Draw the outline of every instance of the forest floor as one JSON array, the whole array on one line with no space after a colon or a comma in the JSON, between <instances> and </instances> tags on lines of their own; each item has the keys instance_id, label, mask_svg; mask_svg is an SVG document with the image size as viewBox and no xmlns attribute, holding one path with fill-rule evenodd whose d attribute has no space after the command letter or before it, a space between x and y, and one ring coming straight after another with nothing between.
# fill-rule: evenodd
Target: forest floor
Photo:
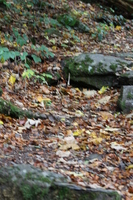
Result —
<instances>
[{"instance_id":1,"label":"forest floor","mask_svg":"<svg viewBox=\"0 0 133 200\"><path fill-rule=\"evenodd\" d=\"M66 1L57 1L55 0L46 5L45 9L27 3L25 8L20 4L13 4L11 9L0 9L0 20L1 28L0 33L1 47L8 47L10 51L21 49L22 52L26 51L29 55L36 52L31 47L31 40L35 45L45 45L50 52L54 53L54 57L44 58L38 53L36 58L30 63L30 69L36 72L37 74L51 72L54 76L55 72L61 74L61 79L56 86L49 86L45 84L39 83L35 77L23 77L24 67L23 62L4 60L7 60L1 56L0 71L0 85L3 91L2 98L10 101L22 109L28 109L48 115L48 119L43 120L39 119L28 119L26 118L16 119L0 114L0 166L7 166L24 163L29 164L42 169L64 174L72 179L74 183L84 187L89 186L95 188L101 187L107 189L117 190L122 195L125 200L133 200L133 113L127 114L120 113L117 109L117 101L121 90L110 88L104 91L90 90L86 88L75 88L71 86L65 87L65 81L62 76L61 61L64 57L77 55L84 52L110 54L118 52L133 52L133 20L126 20L122 24L123 18L115 17L115 23L119 25L99 23L97 16L112 16L111 9L98 6L70 0ZM63 28L57 25L56 16L70 11L79 19L90 28L90 33L82 33L69 27ZM56 35L44 35L45 29L54 27L60 32ZM49 19L47 23L40 21L47 16L54 20ZM39 55L43 62L37 62ZM27 40L25 35L33 38ZM5 50L0 48L0 54ZM20 35L16 35L19 31ZM13 26L15 30L13 33Z\"/></svg>"}]
</instances>

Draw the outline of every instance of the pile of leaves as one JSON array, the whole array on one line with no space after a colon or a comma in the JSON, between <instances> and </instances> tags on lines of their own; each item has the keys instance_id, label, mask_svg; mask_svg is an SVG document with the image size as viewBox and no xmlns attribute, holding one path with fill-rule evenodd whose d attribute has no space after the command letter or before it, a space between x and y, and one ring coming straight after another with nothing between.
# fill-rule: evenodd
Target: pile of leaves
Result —
<instances>
[{"instance_id":1,"label":"pile of leaves","mask_svg":"<svg viewBox=\"0 0 133 200\"><path fill-rule=\"evenodd\" d=\"M14 119L8 116L0 114L0 166L13 165L16 163L27 163L39 167L44 170L50 170L68 175L77 184L84 187L89 186L96 188L100 187L117 190L123 195L123 199L130 200L133 198L133 135L133 112L125 116L117 110L117 101L119 94L119 90L102 87L100 91L96 91L83 88L64 87L66 83L63 79L60 61L65 57L76 55L83 52L100 53L108 54L118 52L133 52L133 22L120 16L112 15L112 10L101 8L97 5L85 4L80 1L63 0L61 1L41 1L37 0L33 1L2 1L2 5L0 9L0 40L1 44L0 49L0 84L3 91L2 98L10 101L22 109L28 109L48 115L46 120L36 119L38 120L24 118L20 119ZM53 80L58 79L58 86L48 86L47 83L49 79Z\"/></svg>"}]
</instances>

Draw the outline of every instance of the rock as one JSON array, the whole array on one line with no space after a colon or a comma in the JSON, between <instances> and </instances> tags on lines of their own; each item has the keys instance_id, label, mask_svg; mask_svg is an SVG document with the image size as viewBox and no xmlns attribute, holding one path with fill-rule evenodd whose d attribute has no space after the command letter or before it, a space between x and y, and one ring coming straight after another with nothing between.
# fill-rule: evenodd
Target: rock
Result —
<instances>
[{"instance_id":1,"label":"rock","mask_svg":"<svg viewBox=\"0 0 133 200\"><path fill-rule=\"evenodd\" d=\"M120 79L120 85L126 85L124 84L129 85L127 84L132 85L133 85L133 71L128 71L125 73L121 74Z\"/></svg>"},{"instance_id":2,"label":"rock","mask_svg":"<svg viewBox=\"0 0 133 200\"><path fill-rule=\"evenodd\" d=\"M129 113L132 109L133 111L133 86L122 86L121 91L120 98L119 96L118 103L118 107L125 113Z\"/></svg>"},{"instance_id":3,"label":"rock","mask_svg":"<svg viewBox=\"0 0 133 200\"><path fill-rule=\"evenodd\" d=\"M63 199L70 200L77 199L90 200L88 199L95 200L121 200L121 196L115 191L110 190L106 190L99 188L100 189L82 188L73 184L70 178L68 178L62 175L47 171L42 171L29 165L25 165L21 164L23 165L16 165L13 167L9 167L1 168L0 171L0 199L3 200L31 200L58 200Z\"/></svg>"},{"instance_id":4,"label":"rock","mask_svg":"<svg viewBox=\"0 0 133 200\"><path fill-rule=\"evenodd\" d=\"M131 65L133 61L128 61L121 58L118 58L114 56L109 56L101 54L93 54L87 53L85 54L81 54L77 56L66 59L62 62L63 69L65 78L67 79L70 73L70 77L71 83L77 83L79 88L82 83L83 88L84 87L89 87L89 88L93 87L99 89L103 86L115 87L119 87L120 85L120 80L119 82L120 77L124 70L130 70ZM127 76L123 76L127 81ZM131 83L127 83L127 85L129 84Z\"/></svg>"}]
</instances>

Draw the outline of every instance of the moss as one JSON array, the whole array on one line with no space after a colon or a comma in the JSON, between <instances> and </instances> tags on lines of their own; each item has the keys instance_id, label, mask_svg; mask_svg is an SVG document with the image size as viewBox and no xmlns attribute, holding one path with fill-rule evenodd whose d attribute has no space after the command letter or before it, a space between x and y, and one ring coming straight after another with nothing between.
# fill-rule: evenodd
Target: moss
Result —
<instances>
[{"instance_id":1,"label":"moss","mask_svg":"<svg viewBox=\"0 0 133 200\"><path fill-rule=\"evenodd\" d=\"M40 181L44 183L51 183L51 180L49 178L42 176L37 176L32 173L33 172L28 172L25 176L26 179L29 180L36 180Z\"/></svg>"},{"instance_id":2,"label":"moss","mask_svg":"<svg viewBox=\"0 0 133 200\"><path fill-rule=\"evenodd\" d=\"M123 110L126 108L125 101L122 101L120 98L119 102L120 108Z\"/></svg>"},{"instance_id":3,"label":"moss","mask_svg":"<svg viewBox=\"0 0 133 200\"><path fill-rule=\"evenodd\" d=\"M90 64L94 62L94 60L93 60L87 55L86 54L85 61L85 62L89 62Z\"/></svg>"},{"instance_id":4,"label":"moss","mask_svg":"<svg viewBox=\"0 0 133 200\"><path fill-rule=\"evenodd\" d=\"M94 62L93 61L88 55L86 55L83 61L81 60L78 61L78 58L74 60L74 58L69 58L69 59L65 61L65 65L63 66L65 66L64 71L66 79L67 78L69 73L71 72L71 75L75 77L79 76L81 71L83 75L84 74L87 75L91 74L90 75L94 73L95 69L95 67L90 64ZM91 69L89 68L89 64L91 66Z\"/></svg>"},{"instance_id":5,"label":"moss","mask_svg":"<svg viewBox=\"0 0 133 200\"><path fill-rule=\"evenodd\" d=\"M107 70L105 67L104 68L102 63L99 63L99 67L97 68L97 72L102 73L106 73L107 71Z\"/></svg>"},{"instance_id":6,"label":"moss","mask_svg":"<svg viewBox=\"0 0 133 200\"><path fill-rule=\"evenodd\" d=\"M69 188L65 187L63 187L59 190L58 197L59 195L59 200L63 200L67 198L69 196L70 197L71 196L71 192Z\"/></svg>"},{"instance_id":7,"label":"moss","mask_svg":"<svg viewBox=\"0 0 133 200\"><path fill-rule=\"evenodd\" d=\"M102 196L102 199L105 200L108 198L112 199L112 196L114 200L119 200L121 199L120 195L116 192L115 191L113 192L102 193L101 191L94 192L96 191L90 191L89 193L86 191L82 191L72 190L65 187L64 187L60 189L58 193L58 198L56 199L61 200L66 200L64 199L71 200L76 200L74 199L83 200L95 200Z\"/></svg>"},{"instance_id":8,"label":"moss","mask_svg":"<svg viewBox=\"0 0 133 200\"><path fill-rule=\"evenodd\" d=\"M116 72L117 66L117 64L111 64L110 69L111 69L115 72Z\"/></svg>"},{"instance_id":9,"label":"moss","mask_svg":"<svg viewBox=\"0 0 133 200\"><path fill-rule=\"evenodd\" d=\"M133 100L133 94L130 92L128 92L127 98L131 100L132 98Z\"/></svg>"},{"instance_id":10,"label":"moss","mask_svg":"<svg viewBox=\"0 0 133 200\"><path fill-rule=\"evenodd\" d=\"M122 77L128 77L129 75L129 73L125 73L120 76Z\"/></svg>"},{"instance_id":11,"label":"moss","mask_svg":"<svg viewBox=\"0 0 133 200\"><path fill-rule=\"evenodd\" d=\"M31 185L23 183L24 184L22 184L20 189L24 198L24 200L35 200L39 199L39 200L43 199L44 195L48 194L49 189L48 188L42 189L40 186L36 185L37 184L31 186Z\"/></svg>"}]
</instances>

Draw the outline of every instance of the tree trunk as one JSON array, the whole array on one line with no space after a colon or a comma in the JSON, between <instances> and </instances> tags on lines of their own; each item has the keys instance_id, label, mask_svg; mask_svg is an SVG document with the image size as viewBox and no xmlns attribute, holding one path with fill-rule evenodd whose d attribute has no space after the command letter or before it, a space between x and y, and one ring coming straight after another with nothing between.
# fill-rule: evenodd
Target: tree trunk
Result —
<instances>
[{"instance_id":1,"label":"tree trunk","mask_svg":"<svg viewBox=\"0 0 133 200\"><path fill-rule=\"evenodd\" d=\"M122 15L127 16L125 17L133 18L133 0L109 0L107 1L109 5L114 6L116 6L121 12L122 10Z\"/></svg>"},{"instance_id":2,"label":"tree trunk","mask_svg":"<svg viewBox=\"0 0 133 200\"><path fill-rule=\"evenodd\" d=\"M131 18L133 19L133 0L98 0L100 1L96 0L82 0L83 2L88 3L102 3L109 6L114 8L114 7L118 9L116 10L120 12L118 13L124 16L124 17Z\"/></svg>"}]
</instances>

